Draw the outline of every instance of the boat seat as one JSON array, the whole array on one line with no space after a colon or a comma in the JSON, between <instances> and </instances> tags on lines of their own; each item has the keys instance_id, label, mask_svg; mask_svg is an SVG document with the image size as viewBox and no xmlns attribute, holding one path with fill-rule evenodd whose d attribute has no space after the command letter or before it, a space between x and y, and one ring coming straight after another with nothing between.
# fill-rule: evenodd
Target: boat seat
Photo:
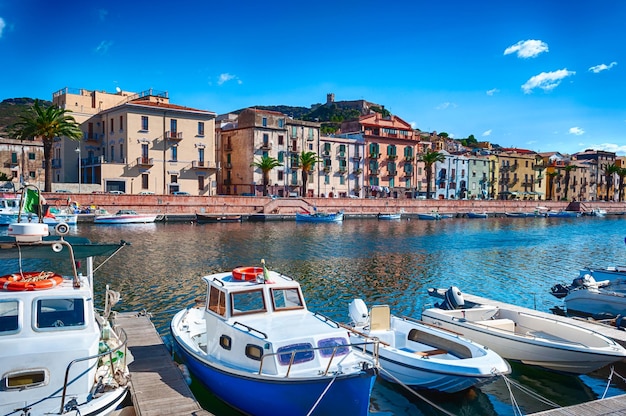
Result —
<instances>
[{"instance_id":1,"label":"boat seat","mask_svg":"<svg viewBox=\"0 0 626 416\"><path fill-rule=\"evenodd\" d=\"M480 321L475 321L476 324L482 325L490 327L511 332L515 332L515 322L510 319L502 318L504 319L495 319Z\"/></svg>"},{"instance_id":2,"label":"boat seat","mask_svg":"<svg viewBox=\"0 0 626 416\"><path fill-rule=\"evenodd\" d=\"M445 354L448 354L448 351L441 349L433 349L435 350L423 351L415 351L414 353L421 356L425 357L429 356Z\"/></svg>"},{"instance_id":3,"label":"boat seat","mask_svg":"<svg viewBox=\"0 0 626 416\"><path fill-rule=\"evenodd\" d=\"M390 331L390 324L391 320L390 309L388 305L375 305L371 307L370 314L370 331Z\"/></svg>"}]
</instances>

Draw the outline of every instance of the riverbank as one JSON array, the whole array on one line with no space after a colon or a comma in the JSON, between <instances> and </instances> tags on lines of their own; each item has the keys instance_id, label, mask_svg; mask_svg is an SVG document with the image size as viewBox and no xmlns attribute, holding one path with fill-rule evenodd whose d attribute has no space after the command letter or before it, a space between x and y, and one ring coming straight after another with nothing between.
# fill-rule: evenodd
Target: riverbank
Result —
<instances>
[{"instance_id":1,"label":"riverbank","mask_svg":"<svg viewBox=\"0 0 626 416\"><path fill-rule=\"evenodd\" d=\"M356 199L348 198L283 198L227 196L127 195L97 194L68 194L50 193L43 195L50 205L65 206L69 202L78 204L81 208L96 207L113 213L123 209L131 209L141 213L156 213L164 216L187 215L192 216L196 213L219 214L233 214L251 216L259 214L285 216L290 216L301 210L329 212L343 211L347 217L354 215L375 215L382 212L402 212L409 218L411 214L426 213L434 211L455 216L463 216L470 212L484 212L495 216L509 212L533 212L539 206L553 211L568 210L590 212L594 209L603 209L609 214L624 214L626 210L626 202L609 202L599 201L579 202L519 200L434 200L375 198Z\"/></svg>"}]
</instances>

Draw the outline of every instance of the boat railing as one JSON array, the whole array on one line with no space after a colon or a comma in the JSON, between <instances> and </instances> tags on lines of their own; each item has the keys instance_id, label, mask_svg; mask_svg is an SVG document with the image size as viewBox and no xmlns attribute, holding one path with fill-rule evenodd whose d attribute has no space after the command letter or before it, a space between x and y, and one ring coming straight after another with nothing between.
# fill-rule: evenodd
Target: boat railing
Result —
<instances>
[{"instance_id":1,"label":"boat railing","mask_svg":"<svg viewBox=\"0 0 626 416\"><path fill-rule=\"evenodd\" d=\"M250 332L255 332L259 334L264 338L262 339L267 339L268 337L269 336L265 333L261 331L242 323L238 321L235 321L232 325L233 327L239 325L247 329L249 333Z\"/></svg>"},{"instance_id":2,"label":"boat railing","mask_svg":"<svg viewBox=\"0 0 626 416\"><path fill-rule=\"evenodd\" d=\"M333 363L335 362L337 351L341 349L350 349L363 347L363 351L365 351L365 345L374 345L374 350L373 354L374 360L374 365L378 368L378 353L380 340L373 338L372 341L368 341L359 343L352 343L339 345L318 347L302 348L295 349L291 351L287 351L264 354L262 355L258 374L261 375L263 371L263 364L265 360L274 357L290 354L290 359L286 373L284 378L288 378L295 360L297 354L309 352L313 352L313 354L320 350L328 351L331 347L333 350L330 356L323 375L327 376ZM336 362L336 365L340 365L342 361L346 359L351 354L347 353Z\"/></svg>"},{"instance_id":3,"label":"boat railing","mask_svg":"<svg viewBox=\"0 0 626 416\"><path fill-rule=\"evenodd\" d=\"M116 328L115 331L121 343L116 347L100 353L99 354L72 360L68 365L66 369L60 408L59 414L63 414L64 410L67 390L69 383L69 376L72 366L80 362L92 360L107 356L108 355L111 374L115 374L114 361L113 354L119 351L123 348L123 362L122 366L126 368L126 359L128 355L127 346L128 339L126 333L123 328Z\"/></svg>"},{"instance_id":4,"label":"boat railing","mask_svg":"<svg viewBox=\"0 0 626 416\"><path fill-rule=\"evenodd\" d=\"M340 324L335 321L332 319L324 315L317 312L313 312L313 316L321 320L326 323L330 323L334 324L336 328L340 328Z\"/></svg>"}]
</instances>

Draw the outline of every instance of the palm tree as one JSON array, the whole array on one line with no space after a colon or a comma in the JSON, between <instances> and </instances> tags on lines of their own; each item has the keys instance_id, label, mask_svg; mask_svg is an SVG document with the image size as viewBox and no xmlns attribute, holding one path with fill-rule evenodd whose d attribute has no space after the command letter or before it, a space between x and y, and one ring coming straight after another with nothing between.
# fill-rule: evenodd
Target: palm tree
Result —
<instances>
[{"instance_id":1,"label":"palm tree","mask_svg":"<svg viewBox=\"0 0 626 416\"><path fill-rule=\"evenodd\" d=\"M258 168L262 170L263 196L267 196L268 194L269 174L271 170L275 168L283 165L275 158L271 157L267 155L263 155L260 160L256 160L249 166Z\"/></svg>"},{"instance_id":2,"label":"palm tree","mask_svg":"<svg viewBox=\"0 0 626 416\"><path fill-rule=\"evenodd\" d=\"M304 196L306 195L307 185L309 174L314 168L316 163L323 161L315 152L311 151L307 152L303 151L300 155L299 160L300 166L302 170L302 191L301 195Z\"/></svg>"},{"instance_id":3,"label":"palm tree","mask_svg":"<svg viewBox=\"0 0 626 416\"><path fill-rule=\"evenodd\" d=\"M420 161L424 162L425 166L425 170L427 182L426 191L426 198L431 200L431 185L433 174L433 165L437 162L441 162L445 161L445 155L442 153L428 149L426 153L422 154L420 157Z\"/></svg>"},{"instance_id":4,"label":"palm tree","mask_svg":"<svg viewBox=\"0 0 626 416\"><path fill-rule=\"evenodd\" d=\"M549 200L553 200L554 198L554 180L560 173L557 171L547 172L548 179L549 177L548 184L548 195L547 195Z\"/></svg>"},{"instance_id":5,"label":"palm tree","mask_svg":"<svg viewBox=\"0 0 626 416\"><path fill-rule=\"evenodd\" d=\"M609 199L609 195L611 187L612 189L614 175L618 173L620 168L620 167L613 163L607 165L604 170L605 177L606 181L606 196L605 200L608 201Z\"/></svg>"},{"instance_id":6,"label":"palm tree","mask_svg":"<svg viewBox=\"0 0 626 416\"><path fill-rule=\"evenodd\" d=\"M83 136L80 126L72 116L68 115L72 110L62 109L55 105L46 108L40 105L37 99L33 106L25 116L20 116L20 120L13 125L14 134L21 139L25 139L30 138L35 139L40 138L43 143L45 170L45 179L44 192L50 192L52 187L52 146L56 137L66 137L72 140L80 141Z\"/></svg>"},{"instance_id":7,"label":"palm tree","mask_svg":"<svg viewBox=\"0 0 626 416\"><path fill-rule=\"evenodd\" d=\"M620 167L619 172L618 170L617 174L619 178L619 185L618 202L622 201L624 197L624 179L626 176L626 167Z\"/></svg>"},{"instance_id":8,"label":"palm tree","mask_svg":"<svg viewBox=\"0 0 626 416\"><path fill-rule=\"evenodd\" d=\"M564 199L567 200L568 198L568 194L570 178L570 173L571 171L576 169L576 165L568 165L563 168L564 172L565 170L564 183L565 187L564 194Z\"/></svg>"}]
</instances>

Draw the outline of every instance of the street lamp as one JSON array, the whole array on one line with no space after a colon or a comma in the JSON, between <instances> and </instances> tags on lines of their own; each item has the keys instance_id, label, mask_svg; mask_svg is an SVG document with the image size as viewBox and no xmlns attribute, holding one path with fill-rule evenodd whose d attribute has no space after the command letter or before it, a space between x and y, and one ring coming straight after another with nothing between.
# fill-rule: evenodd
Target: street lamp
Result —
<instances>
[{"instance_id":1,"label":"street lamp","mask_svg":"<svg viewBox=\"0 0 626 416\"><path fill-rule=\"evenodd\" d=\"M78 192L80 195L81 191L81 182L82 174L81 169L82 171L81 160L81 151L80 147L77 147L75 150L78 155Z\"/></svg>"}]
</instances>

